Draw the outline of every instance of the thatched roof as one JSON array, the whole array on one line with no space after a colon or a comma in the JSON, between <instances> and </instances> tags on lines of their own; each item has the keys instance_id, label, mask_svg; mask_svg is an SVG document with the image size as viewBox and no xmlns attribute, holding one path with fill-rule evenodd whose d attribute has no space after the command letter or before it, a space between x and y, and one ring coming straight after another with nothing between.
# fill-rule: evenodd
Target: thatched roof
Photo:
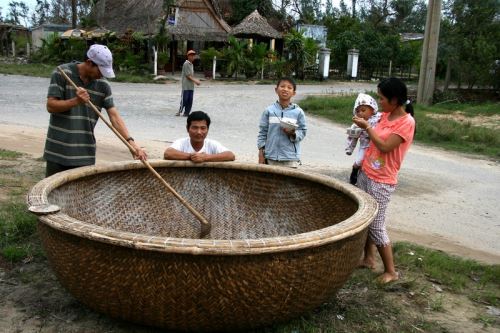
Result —
<instances>
[{"instance_id":1,"label":"thatched roof","mask_svg":"<svg viewBox=\"0 0 500 333\"><path fill-rule=\"evenodd\" d=\"M229 25L227 31L220 29L216 29L207 27L203 28L193 26L189 24L187 18L181 16L175 26L167 25L167 32L171 35L177 40L204 41L226 41L228 37L228 33L230 29Z\"/></svg>"},{"instance_id":2,"label":"thatched roof","mask_svg":"<svg viewBox=\"0 0 500 333\"><path fill-rule=\"evenodd\" d=\"M127 30L131 29L135 31L139 31L145 34L154 34L158 31L157 20L162 13L162 1L152 0L144 0L140 1L132 0L117 1L109 0L99 0L96 5L93 13L98 25L106 29L117 32L119 35L124 34Z\"/></svg>"},{"instance_id":3,"label":"thatched roof","mask_svg":"<svg viewBox=\"0 0 500 333\"><path fill-rule=\"evenodd\" d=\"M146 35L153 35L159 32L159 26L167 13L164 12L162 7L163 1L159 0L125 0L121 1L111 0L100 0L97 3L94 15L99 26L123 35L129 29L140 32ZM207 41L222 40L226 40L230 28L225 21L221 18L216 0L176 0L175 5L178 9L178 13L177 20L174 25L166 25L167 32L177 40L203 40Z\"/></svg>"},{"instance_id":4,"label":"thatched roof","mask_svg":"<svg viewBox=\"0 0 500 333\"><path fill-rule=\"evenodd\" d=\"M237 36L255 36L255 35L264 37L273 38L277 39L282 38L282 34L272 27L265 18L261 16L257 10L256 10L249 15L239 24L232 28L231 34Z\"/></svg>"}]
</instances>

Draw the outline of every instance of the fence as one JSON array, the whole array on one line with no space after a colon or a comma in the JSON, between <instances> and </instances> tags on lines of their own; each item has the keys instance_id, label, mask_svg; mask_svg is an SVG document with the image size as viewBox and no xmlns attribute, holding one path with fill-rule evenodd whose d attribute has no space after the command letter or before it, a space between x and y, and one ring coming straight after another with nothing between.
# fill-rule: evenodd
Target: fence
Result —
<instances>
[{"instance_id":1,"label":"fence","mask_svg":"<svg viewBox=\"0 0 500 333\"><path fill-rule=\"evenodd\" d=\"M395 77L400 78L406 81L410 80L413 81L418 80L419 74L417 68L400 66L389 68L389 66L382 68L367 68L361 63L359 63L358 66L357 76L354 80L373 80L371 79L379 80L383 78L391 77ZM334 80L349 80L354 79L347 74L347 69L344 67L331 67L329 74L329 79Z\"/></svg>"}]
</instances>

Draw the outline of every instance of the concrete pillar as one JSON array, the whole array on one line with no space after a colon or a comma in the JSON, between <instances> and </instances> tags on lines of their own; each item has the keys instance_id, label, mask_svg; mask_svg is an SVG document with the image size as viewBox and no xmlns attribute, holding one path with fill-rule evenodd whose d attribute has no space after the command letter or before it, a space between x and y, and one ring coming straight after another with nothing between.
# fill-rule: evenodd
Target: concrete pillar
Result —
<instances>
[{"instance_id":1,"label":"concrete pillar","mask_svg":"<svg viewBox=\"0 0 500 333\"><path fill-rule=\"evenodd\" d=\"M154 76L156 77L158 72L157 69L158 55L158 51L155 46L153 46L154 62L153 69L154 67Z\"/></svg>"},{"instance_id":2,"label":"concrete pillar","mask_svg":"<svg viewBox=\"0 0 500 333\"><path fill-rule=\"evenodd\" d=\"M327 48L321 48L319 51L319 75L320 79L327 79L329 76L330 60L330 56L331 50Z\"/></svg>"},{"instance_id":3,"label":"concrete pillar","mask_svg":"<svg viewBox=\"0 0 500 333\"><path fill-rule=\"evenodd\" d=\"M15 59L16 55L16 51L15 42L13 41L11 42L12 54Z\"/></svg>"},{"instance_id":4,"label":"concrete pillar","mask_svg":"<svg viewBox=\"0 0 500 333\"><path fill-rule=\"evenodd\" d=\"M273 51L275 50L275 39L271 39L270 46L270 50Z\"/></svg>"},{"instance_id":5,"label":"concrete pillar","mask_svg":"<svg viewBox=\"0 0 500 333\"><path fill-rule=\"evenodd\" d=\"M179 15L179 7L175 7L175 21L174 26L177 26Z\"/></svg>"},{"instance_id":6,"label":"concrete pillar","mask_svg":"<svg viewBox=\"0 0 500 333\"><path fill-rule=\"evenodd\" d=\"M348 77L352 78L356 78L357 76L358 68L359 50L355 49L350 49L349 51L348 49L348 54L347 73Z\"/></svg>"},{"instance_id":7,"label":"concrete pillar","mask_svg":"<svg viewBox=\"0 0 500 333\"><path fill-rule=\"evenodd\" d=\"M217 59L215 55L213 59L212 75L212 79L215 80L216 71L216 67Z\"/></svg>"},{"instance_id":8,"label":"concrete pillar","mask_svg":"<svg viewBox=\"0 0 500 333\"><path fill-rule=\"evenodd\" d=\"M421 62L417 95L417 102L426 105L431 105L432 103L435 84L435 74L437 58L441 12L441 6L442 0L429 0L425 31Z\"/></svg>"}]
</instances>

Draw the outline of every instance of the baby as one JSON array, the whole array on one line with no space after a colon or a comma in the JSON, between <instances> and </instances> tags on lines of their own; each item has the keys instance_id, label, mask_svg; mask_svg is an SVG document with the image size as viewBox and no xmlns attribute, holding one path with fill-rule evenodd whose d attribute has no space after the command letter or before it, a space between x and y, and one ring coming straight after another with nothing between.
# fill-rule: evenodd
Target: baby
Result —
<instances>
[{"instance_id":1,"label":"baby","mask_svg":"<svg viewBox=\"0 0 500 333\"><path fill-rule=\"evenodd\" d=\"M355 185L357 181L357 177L359 169L362 164L366 149L368 148L370 141L368 133L353 123L350 128L347 129L348 138L347 139L347 144L345 151L347 155L351 155L353 152L359 139L359 148L352 170L350 177L350 183ZM363 118L368 121L371 127L375 127L379 120L381 115L378 111L378 106L374 98L367 94L359 93L355 102L353 110L353 115Z\"/></svg>"}]
</instances>

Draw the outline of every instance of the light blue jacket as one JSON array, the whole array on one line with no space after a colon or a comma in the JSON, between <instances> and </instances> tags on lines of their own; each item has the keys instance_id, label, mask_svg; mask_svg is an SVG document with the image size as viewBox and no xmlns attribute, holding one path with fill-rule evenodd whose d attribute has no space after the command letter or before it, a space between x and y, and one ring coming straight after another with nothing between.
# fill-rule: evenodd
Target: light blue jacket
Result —
<instances>
[{"instance_id":1,"label":"light blue jacket","mask_svg":"<svg viewBox=\"0 0 500 333\"><path fill-rule=\"evenodd\" d=\"M265 158L278 161L300 161L300 141L306 136L306 121L304 111L296 104L290 104L287 108L283 109L279 103L280 102L276 102L266 108L261 117L257 142L258 150L265 146ZM281 128L280 119L286 120L294 123L299 126L295 131L296 135L295 140L286 135Z\"/></svg>"}]
</instances>

